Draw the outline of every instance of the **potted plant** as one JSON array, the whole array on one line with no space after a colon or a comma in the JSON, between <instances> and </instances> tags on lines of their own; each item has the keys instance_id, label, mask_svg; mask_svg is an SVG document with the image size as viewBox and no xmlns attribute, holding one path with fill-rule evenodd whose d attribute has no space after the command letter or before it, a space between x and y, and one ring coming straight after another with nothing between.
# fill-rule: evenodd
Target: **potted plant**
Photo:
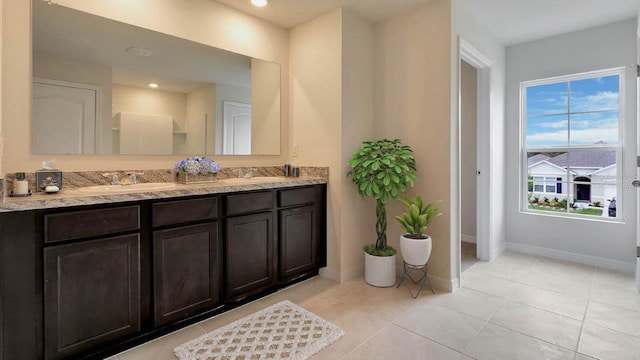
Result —
<instances>
[{"instance_id":1,"label":"potted plant","mask_svg":"<svg viewBox=\"0 0 640 360\"><path fill-rule=\"evenodd\" d=\"M430 257L432 246L432 241L431 237L425 234L428 226L433 219L441 215L436 206L440 201L434 201L425 205L421 197L417 195L412 199L405 198L401 200L407 208L401 216L396 216L396 218L406 233L400 236L400 246L402 255L405 263L415 266L422 266L426 265Z\"/></svg>"},{"instance_id":2,"label":"potted plant","mask_svg":"<svg viewBox=\"0 0 640 360\"><path fill-rule=\"evenodd\" d=\"M387 221L385 205L389 198L397 199L399 194L405 191L408 184L413 186L417 178L415 174L416 164L411 147L402 144L399 139L391 140L383 139L381 140L364 142L361 148L354 153L348 163L352 167L347 176L352 176L352 181L357 187L359 194L363 197L370 196L376 200L376 227L377 239L375 245L368 245L364 247L365 255L365 281L371 285L381 287L393 286L396 281L396 250L388 245L386 237Z\"/></svg>"}]
</instances>

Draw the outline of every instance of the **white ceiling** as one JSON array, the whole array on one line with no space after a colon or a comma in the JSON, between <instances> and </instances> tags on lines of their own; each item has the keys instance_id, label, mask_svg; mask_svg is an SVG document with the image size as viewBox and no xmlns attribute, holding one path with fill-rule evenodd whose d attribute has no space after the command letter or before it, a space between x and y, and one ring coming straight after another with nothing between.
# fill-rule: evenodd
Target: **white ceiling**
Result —
<instances>
[{"instance_id":1,"label":"white ceiling","mask_svg":"<svg viewBox=\"0 0 640 360\"><path fill-rule=\"evenodd\" d=\"M472 15L504 45L510 45L598 26L635 17L640 9L640 0L458 0ZM404 13L431 0L269 0L267 7L259 8L251 5L249 0L215 0L234 8L285 28L292 28L339 7L351 8L373 23Z\"/></svg>"},{"instance_id":2,"label":"white ceiling","mask_svg":"<svg viewBox=\"0 0 640 360\"><path fill-rule=\"evenodd\" d=\"M593 27L636 17L640 8L640 0L461 0L469 13L501 42L505 45L511 45Z\"/></svg>"},{"instance_id":3,"label":"white ceiling","mask_svg":"<svg viewBox=\"0 0 640 360\"><path fill-rule=\"evenodd\" d=\"M251 5L250 0L215 0L239 10L280 26L289 29L304 23L318 16L338 8L343 7L350 8L356 11L359 15L373 23L375 23L390 17L404 13L422 4L429 2L431 0L270 0L267 6L260 8Z\"/></svg>"}]
</instances>

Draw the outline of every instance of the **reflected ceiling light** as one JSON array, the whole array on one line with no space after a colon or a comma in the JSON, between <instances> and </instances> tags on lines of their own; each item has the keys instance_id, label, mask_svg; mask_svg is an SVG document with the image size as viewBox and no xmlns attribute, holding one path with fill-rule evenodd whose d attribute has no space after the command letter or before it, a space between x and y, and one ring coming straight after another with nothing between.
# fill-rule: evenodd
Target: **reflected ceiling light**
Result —
<instances>
[{"instance_id":1,"label":"reflected ceiling light","mask_svg":"<svg viewBox=\"0 0 640 360\"><path fill-rule=\"evenodd\" d=\"M263 7L267 5L268 1L266 0L251 0L251 3L255 6L259 7Z\"/></svg>"},{"instance_id":2,"label":"reflected ceiling light","mask_svg":"<svg viewBox=\"0 0 640 360\"><path fill-rule=\"evenodd\" d=\"M158 88L159 85L156 83L149 83L148 86L152 88Z\"/></svg>"},{"instance_id":3,"label":"reflected ceiling light","mask_svg":"<svg viewBox=\"0 0 640 360\"><path fill-rule=\"evenodd\" d=\"M153 55L154 53L153 51L135 47L131 47L127 49L126 50L126 51L133 54L137 56L144 57L148 57Z\"/></svg>"}]
</instances>

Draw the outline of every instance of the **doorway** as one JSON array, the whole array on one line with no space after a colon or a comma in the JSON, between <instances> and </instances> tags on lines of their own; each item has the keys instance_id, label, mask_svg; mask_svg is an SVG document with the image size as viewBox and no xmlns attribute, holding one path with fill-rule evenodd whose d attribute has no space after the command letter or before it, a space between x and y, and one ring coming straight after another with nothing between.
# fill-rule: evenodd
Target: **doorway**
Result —
<instances>
[{"instance_id":1,"label":"doorway","mask_svg":"<svg viewBox=\"0 0 640 360\"><path fill-rule=\"evenodd\" d=\"M489 141L491 124L490 117L490 105L492 62L464 39L459 38L459 45L458 74L462 73L463 62L472 67L471 72L475 71L475 106L471 106L467 112L475 113L475 129L470 129L471 137L475 136L476 143L469 146L468 141L464 145L462 131L466 132L470 128L461 122L462 90L461 79L462 75L458 76L458 115L457 128L458 142L456 151L457 157L458 178L456 184L457 202L459 210L469 206L475 208L470 211L475 221L475 259L473 259L473 249L471 249L471 260L492 261L492 251L493 247L491 219L492 219L491 202L495 195L492 191L492 172ZM473 235L473 222L464 224L465 228L463 233L463 216L462 211L457 211L456 227L455 232L456 236L452 242L452 261L455 265L452 270L458 281L462 272L462 246L470 241L473 237L465 237L466 243L461 235ZM470 160L463 162L462 156L466 159L470 159L475 156L475 164ZM469 204L463 197L470 197ZM466 154L462 155L468 147ZM463 194L463 183L465 189Z\"/></svg>"},{"instance_id":2,"label":"doorway","mask_svg":"<svg viewBox=\"0 0 640 360\"><path fill-rule=\"evenodd\" d=\"M460 175L461 189L460 193L461 213L461 241L460 245L461 253L461 273L466 270L478 261L476 241L477 235L477 134L477 69L465 61L461 59L460 68L460 156L461 165Z\"/></svg>"}]
</instances>

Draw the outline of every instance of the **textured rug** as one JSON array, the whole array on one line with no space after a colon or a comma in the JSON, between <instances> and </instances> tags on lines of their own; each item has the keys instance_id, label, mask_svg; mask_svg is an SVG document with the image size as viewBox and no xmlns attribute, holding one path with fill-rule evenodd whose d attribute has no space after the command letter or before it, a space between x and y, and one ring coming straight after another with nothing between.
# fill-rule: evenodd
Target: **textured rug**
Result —
<instances>
[{"instance_id":1,"label":"textured rug","mask_svg":"<svg viewBox=\"0 0 640 360\"><path fill-rule=\"evenodd\" d=\"M245 360L282 359L303 360L310 357L336 341L345 334L343 330L329 322L311 313L289 301L285 300L227 325L181 345L174 349L174 353L181 360Z\"/></svg>"}]
</instances>

